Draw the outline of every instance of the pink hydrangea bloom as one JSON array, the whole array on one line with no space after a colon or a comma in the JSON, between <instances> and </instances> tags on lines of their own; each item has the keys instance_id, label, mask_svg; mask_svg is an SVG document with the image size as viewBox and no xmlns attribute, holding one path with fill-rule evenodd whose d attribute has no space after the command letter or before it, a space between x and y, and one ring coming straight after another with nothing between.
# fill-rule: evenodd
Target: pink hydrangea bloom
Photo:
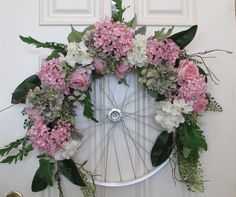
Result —
<instances>
[{"instance_id":1,"label":"pink hydrangea bloom","mask_svg":"<svg viewBox=\"0 0 236 197\"><path fill-rule=\"evenodd\" d=\"M71 74L69 84L71 88L83 91L87 90L90 85L91 79L90 81L91 75L91 70L81 67L82 68L78 68Z\"/></svg>"},{"instance_id":2,"label":"pink hydrangea bloom","mask_svg":"<svg viewBox=\"0 0 236 197\"><path fill-rule=\"evenodd\" d=\"M207 105L206 93L207 91L207 85L205 81L205 77L203 75L199 75L197 76L189 79L185 81L185 83L179 88L178 93L178 98L182 98L186 101L192 101L193 103L193 111L199 114L203 112L205 109Z\"/></svg>"},{"instance_id":3,"label":"pink hydrangea bloom","mask_svg":"<svg viewBox=\"0 0 236 197\"><path fill-rule=\"evenodd\" d=\"M110 55L114 55L117 61L121 59L123 57L127 56L128 52L130 52L132 48L133 30L133 29L128 27L124 24L119 22L113 23L109 20L103 20L105 21L97 22L95 25L95 29L93 33L94 45L95 48L99 49L106 54Z\"/></svg>"},{"instance_id":4,"label":"pink hydrangea bloom","mask_svg":"<svg viewBox=\"0 0 236 197\"><path fill-rule=\"evenodd\" d=\"M41 122L36 123L29 129L28 133L29 139L32 144L34 148L36 148L45 153L49 155L52 155L63 148L64 143L68 141L70 137L71 133L70 132L70 125L60 120L59 120L55 126L55 127L51 129Z\"/></svg>"},{"instance_id":5,"label":"pink hydrangea bloom","mask_svg":"<svg viewBox=\"0 0 236 197\"><path fill-rule=\"evenodd\" d=\"M29 117L34 123L43 122L44 120L44 118L41 114L40 110L37 108L33 107L29 107L25 109L25 111Z\"/></svg>"},{"instance_id":6,"label":"pink hydrangea bloom","mask_svg":"<svg viewBox=\"0 0 236 197\"><path fill-rule=\"evenodd\" d=\"M175 64L176 61L179 57L180 52L180 48L175 44L175 42L170 39L169 39L162 41L155 39L149 39L147 43L147 49L146 51L148 59L148 63L153 65L158 64L163 61L166 61L171 64Z\"/></svg>"},{"instance_id":7,"label":"pink hydrangea bloom","mask_svg":"<svg viewBox=\"0 0 236 197\"><path fill-rule=\"evenodd\" d=\"M187 79L190 79L197 76L198 74L199 76L199 70L197 65L193 62L188 60L189 59L185 59L180 61L179 66L177 70L177 74L178 82L180 85L184 83Z\"/></svg>"},{"instance_id":8,"label":"pink hydrangea bloom","mask_svg":"<svg viewBox=\"0 0 236 197\"><path fill-rule=\"evenodd\" d=\"M65 82L65 75L63 72L62 66L60 64L59 59L55 59L54 57L54 59L47 61L43 62L41 68L40 73L39 71L38 75L43 85L44 84L45 84L51 88L58 90L63 93L66 93L68 90L67 86Z\"/></svg>"}]
</instances>

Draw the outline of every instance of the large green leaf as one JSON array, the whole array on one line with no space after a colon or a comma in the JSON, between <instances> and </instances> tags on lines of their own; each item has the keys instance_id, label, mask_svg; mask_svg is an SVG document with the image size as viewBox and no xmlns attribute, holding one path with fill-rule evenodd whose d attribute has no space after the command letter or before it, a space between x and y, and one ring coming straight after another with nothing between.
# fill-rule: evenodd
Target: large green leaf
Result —
<instances>
[{"instance_id":1,"label":"large green leaf","mask_svg":"<svg viewBox=\"0 0 236 197\"><path fill-rule=\"evenodd\" d=\"M24 103L25 103L26 96L30 89L34 89L36 86L40 86L41 84L41 82L38 76L36 75L32 75L26 79L19 85L17 87L14 91L12 95L11 103L13 104Z\"/></svg>"},{"instance_id":2,"label":"large green leaf","mask_svg":"<svg viewBox=\"0 0 236 197\"><path fill-rule=\"evenodd\" d=\"M197 154L198 156L199 151L203 150L202 149L206 151L207 149L207 144L205 138L204 134L203 136L203 131L196 125L194 124L184 123L180 125L181 126L177 129L178 135L179 133L181 144L182 142L183 150L183 154L186 158L192 153L196 155Z\"/></svg>"},{"instance_id":3,"label":"large green leaf","mask_svg":"<svg viewBox=\"0 0 236 197\"><path fill-rule=\"evenodd\" d=\"M92 91L92 89L90 87L85 93L86 96L84 101L83 102L84 106L84 110L83 115L88 118L94 121L94 122L98 122L94 116L94 108L93 110L94 105L92 103L91 98L90 91Z\"/></svg>"},{"instance_id":4,"label":"large green leaf","mask_svg":"<svg viewBox=\"0 0 236 197\"><path fill-rule=\"evenodd\" d=\"M61 174L62 174L69 180L76 185L81 186L86 186L79 172L79 169L78 169L73 161L73 160L69 159L71 160L68 160L58 161L58 169Z\"/></svg>"},{"instance_id":5,"label":"large green leaf","mask_svg":"<svg viewBox=\"0 0 236 197\"><path fill-rule=\"evenodd\" d=\"M184 49L193 39L195 36L197 31L197 27L199 26L195 25L186 30L175 34L170 37L169 38L173 40L180 48L180 49Z\"/></svg>"},{"instance_id":6,"label":"large green leaf","mask_svg":"<svg viewBox=\"0 0 236 197\"><path fill-rule=\"evenodd\" d=\"M152 165L155 167L161 164L168 159L172 151L173 147L173 133L168 133L167 131L163 131L158 137L152 149L151 153L151 157Z\"/></svg>"},{"instance_id":7,"label":"large green leaf","mask_svg":"<svg viewBox=\"0 0 236 197\"><path fill-rule=\"evenodd\" d=\"M68 36L68 41L71 42L79 42L77 43L81 42L83 34L84 33L77 31L72 25L71 27L71 32Z\"/></svg>"},{"instance_id":8,"label":"large green leaf","mask_svg":"<svg viewBox=\"0 0 236 197\"><path fill-rule=\"evenodd\" d=\"M26 37L22 36L19 36L22 41L28 44L31 44L36 46L36 48L46 48L60 50L62 52L66 50L64 50L65 46L65 45L60 43L50 42L41 42L35 39L30 36Z\"/></svg>"},{"instance_id":9,"label":"large green leaf","mask_svg":"<svg viewBox=\"0 0 236 197\"><path fill-rule=\"evenodd\" d=\"M44 190L48 186L52 186L53 184L52 180L53 176L53 172L54 168L53 164L48 160L42 159L40 159L40 165L35 174L32 183L31 188L33 192L36 192Z\"/></svg>"}]
</instances>

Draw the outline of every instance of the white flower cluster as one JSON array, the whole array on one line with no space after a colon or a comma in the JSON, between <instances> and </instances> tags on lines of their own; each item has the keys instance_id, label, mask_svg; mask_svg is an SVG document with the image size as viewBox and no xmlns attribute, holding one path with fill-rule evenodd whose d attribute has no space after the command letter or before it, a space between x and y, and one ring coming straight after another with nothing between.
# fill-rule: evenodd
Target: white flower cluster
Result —
<instances>
[{"instance_id":1,"label":"white flower cluster","mask_svg":"<svg viewBox=\"0 0 236 197\"><path fill-rule=\"evenodd\" d=\"M147 65L147 60L146 49L147 41L148 37L145 35L137 34L133 40L132 46L132 50L127 56L129 63L138 67L142 67Z\"/></svg>"},{"instance_id":2,"label":"white flower cluster","mask_svg":"<svg viewBox=\"0 0 236 197\"><path fill-rule=\"evenodd\" d=\"M70 159L77 151L78 146L79 148L79 144L78 142L74 140L71 140L65 143L63 148L54 155L55 160L59 160Z\"/></svg>"},{"instance_id":3,"label":"white flower cluster","mask_svg":"<svg viewBox=\"0 0 236 197\"><path fill-rule=\"evenodd\" d=\"M170 101L166 101L160 102L160 106L155 117L156 122L162 127L162 129L167 131L168 132L174 132L176 128L178 128L180 123L184 123L185 120L183 114L188 114L193 111L192 104L193 103L188 103L183 100L185 99L175 99L172 104Z\"/></svg>"},{"instance_id":4,"label":"white flower cluster","mask_svg":"<svg viewBox=\"0 0 236 197\"><path fill-rule=\"evenodd\" d=\"M79 43L73 42L69 43L67 47L67 54L66 56L61 58L61 60L63 60L71 66L73 66L74 67L76 63L81 64L79 65L85 66L91 64L93 62L93 58L91 56L88 51L88 49L85 45L83 41Z\"/></svg>"}]
</instances>

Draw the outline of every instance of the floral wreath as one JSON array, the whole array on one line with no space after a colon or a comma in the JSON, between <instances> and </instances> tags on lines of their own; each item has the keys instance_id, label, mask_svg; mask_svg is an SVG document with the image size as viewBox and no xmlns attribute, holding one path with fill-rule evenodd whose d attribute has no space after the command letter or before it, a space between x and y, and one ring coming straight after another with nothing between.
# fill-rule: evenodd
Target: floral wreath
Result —
<instances>
[{"instance_id":1,"label":"floral wreath","mask_svg":"<svg viewBox=\"0 0 236 197\"><path fill-rule=\"evenodd\" d=\"M73 156L76 152L78 145L77 141L73 138L74 134L78 134L75 124L75 107L81 104L84 108L83 116L97 122L94 112L90 94L92 90L91 85L93 81L105 75L116 75L119 83L125 83L127 74L135 71L138 76L138 81L142 84L149 95L159 103L155 118L157 124L163 131L158 137L153 147L150 155L153 167L158 166L168 159L172 153L176 158L181 179L190 191L204 191L203 171L199 160L201 151L207 150L207 143L200 125L199 117L206 111L222 111L221 107L207 91L208 77L214 81L218 80L205 64L204 55L216 50L206 51L202 53L187 54L185 48L193 39L197 31L197 25L186 30L172 35L173 27L167 31L163 28L152 36L145 36L146 27L135 28L135 18L129 22L124 22L123 14L126 8L122 8L122 0L116 0L117 11L112 18L100 21L80 32L73 28L68 37L68 45L52 42L40 42L30 37L19 36L22 41L39 47L53 49L51 53L42 64L40 71L36 74L29 77L18 86L12 94L12 104L24 103L28 106L21 113L28 116L24 123L27 132L26 136L11 143L0 150L0 156L8 156L1 163L12 163L25 158L32 149L38 149L41 153L38 157L39 165L32 182L32 191L37 192L53 185L54 178L58 183L59 193L63 197L60 175L63 175L76 185L80 186L85 196L94 196L95 185L87 180L89 176L93 178L92 174L81 165L77 165L73 160ZM9 155L15 148L19 151L16 155ZM201 63L204 67L200 67Z\"/></svg>"}]
</instances>

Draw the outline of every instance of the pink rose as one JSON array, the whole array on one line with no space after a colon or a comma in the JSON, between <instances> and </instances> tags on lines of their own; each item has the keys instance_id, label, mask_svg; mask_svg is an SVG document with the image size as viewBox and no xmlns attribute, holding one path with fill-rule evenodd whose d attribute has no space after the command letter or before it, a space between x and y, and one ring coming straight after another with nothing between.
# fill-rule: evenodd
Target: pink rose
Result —
<instances>
[{"instance_id":1,"label":"pink rose","mask_svg":"<svg viewBox=\"0 0 236 197\"><path fill-rule=\"evenodd\" d=\"M115 71L116 76L121 79L122 79L130 72L131 72L132 69L130 64L126 64L124 63L119 65L118 65Z\"/></svg>"},{"instance_id":2,"label":"pink rose","mask_svg":"<svg viewBox=\"0 0 236 197\"><path fill-rule=\"evenodd\" d=\"M69 83L71 88L83 91L87 90L90 85L91 70L84 68L79 68L75 70L70 77L70 79Z\"/></svg>"},{"instance_id":3,"label":"pink rose","mask_svg":"<svg viewBox=\"0 0 236 197\"><path fill-rule=\"evenodd\" d=\"M207 106L208 102L208 100L204 98L202 98L198 99L194 104L193 107L193 111L197 113L198 114L202 114L205 110Z\"/></svg>"},{"instance_id":4,"label":"pink rose","mask_svg":"<svg viewBox=\"0 0 236 197\"><path fill-rule=\"evenodd\" d=\"M106 61L103 60L99 58L94 58L94 65L93 63L95 70L96 73L104 75L106 73L107 67Z\"/></svg>"},{"instance_id":5,"label":"pink rose","mask_svg":"<svg viewBox=\"0 0 236 197\"><path fill-rule=\"evenodd\" d=\"M44 120L44 118L45 117L41 116L41 113L39 109L35 108L28 107L30 108L26 108L25 110L30 119L33 120L34 123L38 123L41 122L41 124Z\"/></svg>"},{"instance_id":6,"label":"pink rose","mask_svg":"<svg viewBox=\"0 0 236 197\"><path fill-rule=\"evenodd\" d=\"M184 82L185 81L194 77L198 75L199 75L199 70L196 64L193 62L186 59L185 60L181 60L179 66L177 70L177 76L179 84L182 85Z\"/></svg>"}]
</instances>

